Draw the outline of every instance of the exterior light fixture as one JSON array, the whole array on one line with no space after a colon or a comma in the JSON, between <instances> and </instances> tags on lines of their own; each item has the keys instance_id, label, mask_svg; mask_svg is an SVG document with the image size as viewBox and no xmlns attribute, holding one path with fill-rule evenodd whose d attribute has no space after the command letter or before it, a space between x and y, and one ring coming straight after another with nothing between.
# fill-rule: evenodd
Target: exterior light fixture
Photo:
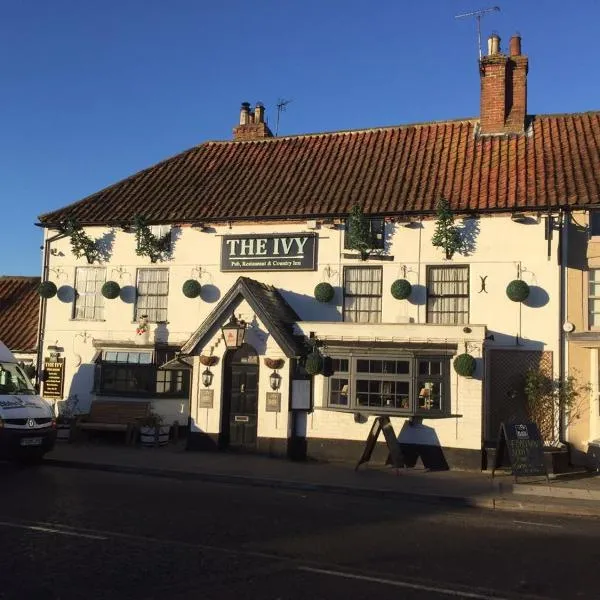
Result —
<instances>
[{"instance_id":1,"label":"exterior light fixture","mask_svg":"<svg viewBox=\"0 0 600 600\"><path fill-rule=\"evenodd\" d=\"M242 346L244 340L246 328L246 323L242 320L238 320L233 313L230 320L230 321L221 327L223 337L225 344L228 349L236 349Z\"/></svg>"},{"instance_id":2,"label":"exterior light fixture","mask_svg":"<svg viewBox=\"0 0 600 600\"><path fill-rule=\"evenodd\" d=\"M281 376L275 371L273 371L269 378L270 382L271 389L275 391L278 390L281 384Z\"/></svg>"},{"instance_id":3,"label":"exterior light fixture","mask_svg":"<svg viewBox=\"0 0 600 600\"><path fill-rule=\"evenodd\" d=\"M209 387L211 384L213 380L213 374L208 367L202 372L202 382L205 387Z\"/></svg>"}]
</instances>

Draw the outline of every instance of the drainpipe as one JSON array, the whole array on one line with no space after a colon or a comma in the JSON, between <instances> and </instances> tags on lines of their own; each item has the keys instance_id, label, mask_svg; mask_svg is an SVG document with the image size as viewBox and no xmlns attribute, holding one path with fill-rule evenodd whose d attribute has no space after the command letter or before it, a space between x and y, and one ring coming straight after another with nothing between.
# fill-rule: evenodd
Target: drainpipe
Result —
<instances>
[{"instance_id":1,"label":"drainpipe","mask_svg":"<svg viewBox=\"0 0 600 600\"><path fill-rule=\"evenodd\" d=\"M40 390L40 375L42 367L42 353L44 344L46 317L47 298L40 297L40 307L38 319L37 334L37 338L36 377L35 384L37 389ZM58 233L53 236L46 238L42 247L43 253L43 258L42 281L46 281L48 277L49 269L50 243L67 236L63 233Z\"/></svg>"},{"instance_id":2,"label":"drainpipe","mask_svg":"<svg viewBox=\"0 0 600 600\"><path fill-rule=\"evenodd\" d=\"M568 371L568 353L566 337L563 326L567 316L568 303L567 290L568 240L568 231L570 223L570 214L565 211L561 211L559 217L559 246L558 250L559 264L559 325L558 329L559 333L559 345L558 349L559 357L559 380L562 384ZM568 433L566 430L566 421L562 411L559 417L559 441L568 446Z\"/></svg>"}]
</instances>

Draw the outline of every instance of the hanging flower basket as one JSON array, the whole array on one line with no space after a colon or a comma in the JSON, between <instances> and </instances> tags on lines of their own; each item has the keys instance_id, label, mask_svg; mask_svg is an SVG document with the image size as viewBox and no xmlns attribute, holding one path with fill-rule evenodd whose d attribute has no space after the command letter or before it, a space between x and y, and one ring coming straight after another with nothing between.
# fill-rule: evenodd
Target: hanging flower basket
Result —
<instances>
[{"instance_id":1,"label":"hanging flower basket","mask_svg":"<svg viewBox=\"0 0 600 600\"><path fill-rule=\"evenodd\" d=\"M454 359L453 364L454 369L458 375L465 377L471 377L474 373L476 369L476 361L474 357L467 353L464 353L459 355Z\"/></svg>"},{"instance_id":2,"label":"hanging flower basket","mask_svg":"<svg viewBox=\"0 0 600 600\"><path fill-rule=\"evenodd\" d=\"M315 299L319 302L324 303L330 302L333 298L335 293L334 289L332 285L326 282L321 282L315 287L314 292Z\"/></svg>"},{"instance_id":3,"label":"hanging flower basket","mask_svg":"<svg viewBox=\"0 0 600 600\"><path fill-rule=\"evenodd\" d=\"M209 355L200 355L199 359L201 364L204 366L210 367L216 365L219 359L217 356Z\"/></svg>"},{"instance_id":4,"label":"hanging flower basket","mask_svg":"<svg viewBox=\"0 0 600 600\"><path fill-rule=\"evenodd\" d=\"M106 281L102 286L101 290L102 296L108 299L113 299L117 298L120 294L120 287L118 283L114 281Z\"/></svg>"},{"instance_id":5,"label":"hanging flower basket","mask_svg":"<svg viewBox=\"0 0 600 600\"><path fill-rule=\"evenodd\" d=\"M308 374L313 375L320 374L323 370L323 365L324 363L322 355L318 351L313 351L306 357L305 368Z\"/></svg>"},{"instance_id":6,"label":"hanging flower basket","mask_svg":"<svg viewBox=\"0 0 600 600\"><path fill-rule=\"evenodd\" d=\"M197 280L191 279L187 279L184 283L182 287L182 291L184 295L188 298L196 298L200 295L201 291L201 284Z\"/></svg>"},{"instance_id":7,"label":"hanging flower basket","mask_svg":"<svg viewBox=\"0 0 600 600\"><path fill-rule=\"evenodd\" d=\"M39 284L38 289L38 294L43 298L48 299L54 297L57 293L57 286L53 282L49 281L44 281Z\"/></svg>"},{"instance_id":8,"label":"hanging flower basket","mask_svg":"<svg viewBox=\"0 0 600 600\"><path fill-rule=\"evenodd\" d=\"M530 289L528 284L522 280L512 280L508 285L506 289L506 293L509 299L514 302L522 302L527 299L530 293Z\"/></svg>"},{"instance_id":9,"label":"hanging flower basket","mask_svg":"<svg viewBox=\"0 0 600 600\"><path fill-rule=\"evenodd\" d=\"M281 358L277 359L266 357L264 361L265 366L271 369L277 370L282 368L285 364L285 360Z\"/></svg>"},{"instance_id":10,"label":"hanging flower basket","mask_svg":"<svg viewBox=\"0 0 600 600\"><path fill-rule=\"evenodd\" d=\"M399 279L394 281L391 287L391 293L394 298L400 300L407 299L410 295L412 291L412 285L408 280L404 279Z\"/></svg>"}]
</instances>

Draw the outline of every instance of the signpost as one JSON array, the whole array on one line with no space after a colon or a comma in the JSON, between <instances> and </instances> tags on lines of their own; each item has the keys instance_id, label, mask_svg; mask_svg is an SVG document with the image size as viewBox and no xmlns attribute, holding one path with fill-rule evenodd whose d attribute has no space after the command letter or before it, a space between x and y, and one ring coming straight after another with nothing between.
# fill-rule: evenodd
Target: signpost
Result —
<instances>
[{"instance_id":1,"label":"signpost","mask_svg":"<svg viewBox=\"0 0 600 600\"><path fill-rule=\"evenodd\" d=\"M64 370L65 358L45 358L44 363L43 397L51 399L63 399L64 383Z\"/></svg>"},{"instance_id":2,"label":"signpost","mask_svg":"<svg viewBox=\"0 0 600 600\"><path fill-rule=\"evenodd\" d=\"M496 469L501 468L506 452L511 465L512 473L515 477L526 476L544 475L549 482L548 474L545 466L543 446L539 430L536 424L531 422L506 423L502 422L500 428L494 466L492 472L493 478Z\"/></svg>"},{"instance_id":3,"label":"signpost","mask_svg":"<svg viewBox=\"0 0 600 600\"><path fill-rule=\"evenodd\" d=\"M404 460L392 425L388 416L379 416L374 419L372 427L368 435L363 453L355 468L356 471L361 464L369 461L371 457L377 441L379 434L383 431L384 436L389 452L388 462L392 464L397 470L404 465Z\"/></svg>"}]
</instances>

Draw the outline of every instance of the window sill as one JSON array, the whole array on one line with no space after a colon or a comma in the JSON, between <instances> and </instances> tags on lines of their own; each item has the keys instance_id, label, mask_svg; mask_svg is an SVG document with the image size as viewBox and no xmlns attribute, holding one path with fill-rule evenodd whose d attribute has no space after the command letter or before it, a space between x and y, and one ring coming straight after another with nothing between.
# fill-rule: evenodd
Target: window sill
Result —
<instances>
[{"instance_id":1,"label":"window sill","mask_svg":"<svg viewBox=\"0 0 600 600\"><path fill-rule=\"evenodd\" d=\"M343 252L343 258L350 259L357 259L362 261L360 262L365 262L369 260L382 261L393 261L395 257L391 255L375 254L369 254L364 260L359 253L351 253Z\"/></svg>"},{"instance_id":2,"label":"window sill","mask_svg":"<svg viewBox=\"0 0 600 600\"><path fill-rule=\"evenodd\" d=\"M429 413L409 411L402 412L397 410L381 409L380 410L371 408L366 409L362 408L353 408L329 406L323 406L321 407L315 407L314 410L319 410L352 414L360 413L366 416L376 416L383 415L410 419L414 418L425 419L437 419L462 418L463 414L437 413Z\"/></svg>"}]
</instances>

